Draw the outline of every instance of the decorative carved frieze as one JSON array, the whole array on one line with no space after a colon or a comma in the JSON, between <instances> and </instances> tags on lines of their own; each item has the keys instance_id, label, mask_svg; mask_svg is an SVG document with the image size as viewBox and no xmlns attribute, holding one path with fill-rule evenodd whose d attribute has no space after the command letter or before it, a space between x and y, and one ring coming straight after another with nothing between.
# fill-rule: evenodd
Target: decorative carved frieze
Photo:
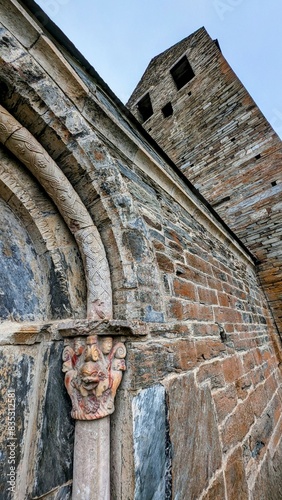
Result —
<instances>
[{"instance_id":1,"label":"decorative carved frieze","mask_svg":"<svg viewBox=\"0 0 282 500\"><path fill-rule=\"evenodd\" d=\"M65 385L72 402L72 418L80 420L95 420L109 415L114 412L114 400L117 389L121 383L123 370L124 372L126 368L125 363L126 350L125 345L121 342L114 343L113 338L108 336L103 336L91 335L85 338L79 336L73 340L67 341L63 354L63 371L65 374Z\"/></svg>"}]
</instances>

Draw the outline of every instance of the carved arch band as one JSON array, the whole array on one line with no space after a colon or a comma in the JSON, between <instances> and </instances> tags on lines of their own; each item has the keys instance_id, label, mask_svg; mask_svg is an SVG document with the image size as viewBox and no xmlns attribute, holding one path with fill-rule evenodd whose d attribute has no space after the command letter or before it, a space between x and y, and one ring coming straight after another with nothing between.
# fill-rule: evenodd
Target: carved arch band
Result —
<instances>
[{"instance_id":1,"label":"carved arch band","mask_svg":"<svg viewBox=\"0 0 282 500\"><path fill-rule=\"evenodd\" d=\"M87 285L87 313L89 318L96 319L110 319L112 315L112 298L109 269L105 251L98 232L86 208L68 179L32 134L19 123L4 107L0 106L0 141L6 147L25 165L38 181L54 202L77 242L83 260Z\"/></svg>"}]
</instances>

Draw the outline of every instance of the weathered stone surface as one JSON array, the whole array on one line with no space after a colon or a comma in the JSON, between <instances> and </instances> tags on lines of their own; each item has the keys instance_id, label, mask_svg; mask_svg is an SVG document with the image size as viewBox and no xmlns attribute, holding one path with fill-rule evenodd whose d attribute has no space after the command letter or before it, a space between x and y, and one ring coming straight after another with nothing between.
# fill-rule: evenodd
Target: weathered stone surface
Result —
<instances>
[{"instance_id":1,"label":"weathered stone surface","mask_svg":"<svg viewBox=\"0 0 282 500\"><path fill-rule=\"evenodd\" d=\"M134 445L133 431L132 406L133 395L126 390L121 388L117 394L116 403L116 409L111 418L111 424L110 435L111 447L110 451L111 455L110 459L111 469L111 500L129 499L134 498L135 482Z\"/></svg>"},{"instance_id":2,"label":"weathered stone surface","mask_svg":"<svg viewBox=\"0 0 282 500\"><path fill-rule=\"evenodd\" d=\"M281 471L282 449L282 440L280 439L279 445L276 451L273 456L269 456L269 452L266 456L261 469L251 493L250 500L280 500L281 498L282 470Z\"/></svg>"},{"instance_id":3,"label":"weathered stone surface","mask_svg":"<svg viewBox=\"0 0 282 500\"><path fill-rule=\"evenodd\" d=\"M24 55L24 53L22 50L21 46L11 35L8 30L6 30L1 24L0 27L0 37L2 48L2 55L6 62L10 62L16 60ZM12 50L10 50L10 47L12 47Z\"/></svg>"},{"instance_id":4,"label":"weathered stone surface","mask_svg":"<svg viewBox=\"0 0 282 500\"><path fill-rule=\"evenodd\" d=\"M72 498L72 483L70 480L69 484L63 486L55 489L48 493L42 497L39 497L45 500L71 500Z\"/></svg>"},{"instance_id":5,"label":"weathered stone surface","mask_svg":"<svg viewBox=\"0 0 282 500\"><path fill-rule=\"evenodd\" d=\"M193 373L165 381L168 400L169 433L172 447L172 495L175 500L192 500L198 498L207 487L210 480L215 472L221 465L221 449L217 424L209 386L198 387L195 382Z\"/></svg>"},{"instance_id":6,"label":"weathered stone surface","mask_svg":"<svg viewBox=\"0 0 282 500\"><path fill-rule=\"evenodd\" d=\"M74 423L70 416L71 410L71 404L67 393L64 387L64 377L62 371L62 361L63 342L58 343L54 342L50 347L50 352L46 354L46 361L48 368L48 377L46 382L47 386L42 411L42 421L37 422L41 428L35 462L36 468L33 496L40 496L54 488L63 485L72 478L73 452L74 430Z\"/></svg>"},{"instance_id":7,"label":"weathered stone surface","mask_svg":"<svg viewBox=\"0 0 282 500\"><path fill-rule=\"evenodd\" d=\"M282 186L281 179L281 164L282 152L281 141L275 133L224 58L216 43L209 36L205 29L201 28L154 58L149 65L129 100L128 105L139 121L143 122L138 105L143 96L149 92L153 113L143 124L145 128L170 157L181 171L205 197L228 225L239 237L261 262L257 269L280 330L282 332L281 305L282 260L281 255L281 236L282 232L280 203ZM184 85L178 88L171 73L171 69L182 57L186 57L193 70L193 78L187 80ZM169 103L173 114L167 117L163 112L163 107Z\"/></svg>"},{"instance_id":8,"label":"weathered stone surface","mask_svg":"<svg viewBox=\"0 0 282 500\"><path fill-rule=\"evenodd\" d=\"M115 335L116 336L138 336L147 335L149 331L147 325L141 322L131 322L115 320L102 320L98 321L85 319L83 320L67 320L61 323L58 328L63 337L70 337L85 336L97 334L101 336Z\"/></svg>"},{"instance_id":9,"label":"weathered stone surface","mask_svg":"<svg viewBox=\"0 0 282 500\"><path fill-rule=\"evenodd\" d=\"M111 285L109 279L109 270L104 248L100 240L100 236L89 214L76 191L54 161L30 132L26 129L4 108L0 105L0 117L1 121L0 134L0 141L24 163L49 195L53 198L70 230L74 235L83 257L88 289L88 314L95 319L112 317L112 304Z\"/></svg>"},{"instance_id":10,"label":"weathered stone surface","mask_svg":"<svg viewBox=\"0 0 282 500\"><path fill-rule=\"evenodd\" d=\"M188 338L186 339L181 339L161 340L157 340L146 343L133 343L128 350L129 371L131 388L138 389L146 387L163 380L168 374L175 373L179 373L194 368L196 364L196 351L194 341Z\"/></svg>"},{"instance_id":11,"label":"weathered stone surface","mask_svg":"<svg viewBox=\"0 0 282 500\"><path fill-rule=\"evenodd\" d=\"M0 150L0 191L1 195L15 215L28 232L29 237L32 242L40 264L41 273L45 272L46 278L48 278L50 289L45 291L48 299L49 315L53 318L62 318L72 313L78 318L85 310L85 285L82 280L83 272L82 264L78 249L72 236L51 200L43 193L41 188L18 161L1 145Z\"/></svg>"},{"instance_id":12,"label":"weathered stone surface","mask_svg":"<svg viewBox=\"0 0 282 500\"><path fill-rule=\"evenodd\" d=\"M150 498L156 500L164 500L170 497L169 492L170 486L169 481L170 471L169 443L167 440L167 431L165 393L164 387L160 385L156 385L142 391L133 400L133 425L135 476L135 500L141 500Z\"/></svg>"},{"instance_id":13,"label":"weathered stone surface","mask_svg":"<svg viewBox=\"0 0 282 500\"><path fill-rule=\"evenodd\" d=\"M91 261L101 241L109 267L115 320L103 323L102 318L97 319L99 333L105 334L108 326L116 333L127 334L128 355L126 361L128 368L117 396L117 408L112 417L112 478L111 495L114 500L134 499L135 479L132 398L143 400L148 411L141 423L158 444L159 455L169 460L171 439L173 448L173 499L224 498L223 483L224 474L232 495L245 484L244 477L248 478L249 496L254 483L259 496L259 473L271 485L281 431L280 369L281 347L277 340L275 327L252 261L241 245L199 199L196 193L148 137L107 89L91 68L79 60L79 55L68 53L48 33L48 25L43 38L33 39L38 29L27 31L29 16L19 16L16 23L12 8L3 18L6 24L1 33L3 43L0 48L1 103L16 120L13 130L1 129L3 144L0 160L0 194L27 229L38 255L42 256L42 273L52 279L51 316L57 318L84 318L77 330L81 332L86 315L85 292L86 282L77 245L69 237L69 228L60 222L59 210L65 210L66 185L71 187L66 219L69 224L81 227L82 253L88 249L88 224L95 223L100 235L88 256ZM55 363L49 376L48 352L53 339L61 339L54 322L52 328L20 323L8 339L1 325L1 345L20 342L21 347L15 347L15 355L32 356L27 350L27 343L40 343L41 356L37 364L32 403L33 411L28 411L29 434L23 437L25 452L19 481L31 492L38 487L46 499L70 494L70 445L64 469L64 453L58 433L66 448L71 423L64 402L58 403L63 374ZM253 151L245 154L246 164L228 153L240 148L230 138L224 142L222 162L218 150L204 146L211 140L226 139L231 130L215 127L213 137L205 123L200 135L204 142L194 135L194 127L189 125L189 138L199 146L199 154L207 154L207 160L216 158L217 171L227 176L227 182L219 182L212 193L216 196L228 186L235 197L234 182L244 178L248 165L254 174L253 165L266 165L266 158L253 159ZM272 222L264 232L266 246L275 257L280 241L272 235L275 223L280 223L281 204L278 200L281 183L266 189L260 201L247 198L248 193L243 191L240 210L245 211L250 248L258 248L252 234L268 216L264 205L273 195L277 200L273 207ZM169 473L164 492L162 469L149 459L139 464L138 475L152 477L156 495L171 494ZM191 112L185 120L199 121L201 127L209 114L208 108L200 109L209 94L194 80L192 94L187 97L188 105L199 106L199 116ZM204 82L213 84L217 80L205 74L209 48L220 57L217 49L200 30L201 57L196 44L193 48L199 70L205 72ZM276 264L270 270L267 262L262 262L260 271L278 315L282 312L271 285L280 277ZM39 162L43 148L56 165L58 175L42 182L45 165ZM165 384L168 389L170 437L164 431L164 390L155 384ZM8 144L19 158L13 160L15 177L5 170ZM195 163L191 170L207 171L207 184L214 186L214 171L208 172L203 164ZM231 180L224 170L228 160L233 165L243 165ZM222 78L232 83L233 76L224 62ZM52 346L50 359L59 360L59 347ZM143 487L151 497L150 483L139 483L139 496ZM93 294L97 288L96 276L89 272ZM14 6L18 1L6 0L0 4L0 14L9 1ZM149 396L159 404L159 411L149 405ZM88 94L84 108L80 111L86 85ZM39 289L34 293L40 305L43 291ZM16 133L18 125L26 128L24 136ZM267 130L252 127L261 138ZM134 324L141 325L146 321L146 327L133 332ZM210 106L217 112L221 112L216 99ZM158 423L158 440L150 419ZM244 448L244 463L235 450ZM28 170L31 164L38 179L33 179ZM236 470L237 485L232 482L232 469ZM172 120L158 119L161 128ZM78 199L83 200L84 214L80 212ZM246 98L241 110L253 104ZM259 248L258 257L265 257L264 248ZM35 461L43 466L41 470L34 468ZM33 46L31 51L25 50L30 41ZM51 460L58 461L58 473ZM274 483L269 489L275 498ZM224 451L219 447L219 431ZM24 3L37 8L32 0ZM235 222L242 214L233 213ZM190 155L190 148L179 144ZM184 97L185 88L176 95ZM280 161L278 154L273 169ZM24 313L29 311L28 300ZM253 118L259 117L254 109Z\"/></svg>"},{"instance_id":14,"label":"weathered stone surface","mask_svg":"<svg viewBox=\"0 0 282 500\"><path fill-rule=\"evenodd\" d=\"M64 57L49 38L41 34L33 45L30 51L31 54L54 80L59 83L66 93L68 93L78 107L82 108L84 103L84 98L88 95L88 90L83 82L66 62ZM72 124L74 121L73 116L72 118Z\"/></svg>"},{"instance_id":15,"label":"weathered stone surface","mask_svg":"<svg viewBox=\"0 0 282 500\"><path fill-rule=\"evenodd\" d=\"M72 500L98 500L100 499L110 500L110 448L109 444L110 436L110 417L106 417L95 421L80 421L76 422L74 452L74 470Z\"/></svg>"},{"instance_id":16,"label":"weathered stone surface","mask_svg":"<svg viewBox=\"0 0 282 500\"><path fill-rule=\"evenodd\" d=\"M64 486L59 489L54 496L54 500L71 500L72 490L72 485L70 484L71 485Z\"/></svg>"},{"instance_id":17,"label":"weathered stone surface","mask_svg":"<svg viewBox=\"0 0 282 500\"><path fill-rule=\"evenodd\" d=\"M25 47L29 48L36 40L42 32L40 28L18 3L18 2L6 0L2 0L1 22L13 33L16 33L17 38Z\"/></svg>"},{"instance_id":18,"label":"weathered stone surface","mask_svg":"<svg viewBox=\"0 0 282 500\"><path fill-rule=\"evenodd\" d=\"M48 312L48 300L49 288L46 275L42 269L40 261L36 253L32 242L27 232L19 220L15 216L7 204L0 199L0 235L1 239L0 244L0 315L3 320L23 321L24 320L46 319Z\"/></svg>"},{"instance_id":19,"label":"weathered stone surface","mask_svg":"<svg viewBox=\"0 0 282 500\"><path fill-rule=\"evenodd\" d=\"M32 409L30 405L32 393L34 389L34 374L37 354L38 352L37 345L27 348L9 346L2 349L0 359L0 369L1 375L0 379L1 397L0 417L1 429L1 442L0 447L1 451L0 474L0 496L4 499L14 499L15 486L19 476L19 472L18 468L24 454L25 440L28 430L28 416Z\"/></svg>"},{"instance_id":20,"label":"weathered stone surface","mask_svg":"<svg viewBox=\"0 0 282 500\"><path fill-rule=\"evenodd\" d=\"M222 474L217 478L215 480L207 492L203 497L203 500L224 500L226 499L225 492L225 487L223 475Z\"/></svg>"},{"instance_id":21,"label":"weathered stone surface","mask_svg":"<svg viewBox=\"0 0 282 500\"><path fill-rule=\"evenodd\" d=\"M240 500L249 500L248 487L244 467L242 449L238 448L231 456L228 461L225 474L227 497L231 499L240 498Z\"/></svg>"}]
</instances>

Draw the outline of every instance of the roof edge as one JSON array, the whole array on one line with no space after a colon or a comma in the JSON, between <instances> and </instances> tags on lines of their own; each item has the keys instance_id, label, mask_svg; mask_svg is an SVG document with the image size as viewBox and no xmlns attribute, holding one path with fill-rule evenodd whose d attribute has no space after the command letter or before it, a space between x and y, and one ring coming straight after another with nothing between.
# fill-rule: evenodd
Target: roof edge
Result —
<instances>
[{"instance_id":1,"label":"roof edge","mask_svg":"<svg viewBox=\"0 0 282 500\"><path fill-rule=\"evenodd\" d=\"M62 47L83 66L87 73L96 80L97 83L105 93L117 106L121 112L138 131L163 160L168 164L186 186L207 209L212 215L250 258L256 265L260 262L244 244L241 240L224 221L199 191L187 178L151 136L142 126L127 107L120 100L100 76L94 68L63 32L49 17L37 3L33 0L17 0L22 7L27 8L32 15L49 34L55 41L58 45ZM196 30L195 32L177 43L179 43L193 35L200 30Z\"/></svg>"}]
</instances>

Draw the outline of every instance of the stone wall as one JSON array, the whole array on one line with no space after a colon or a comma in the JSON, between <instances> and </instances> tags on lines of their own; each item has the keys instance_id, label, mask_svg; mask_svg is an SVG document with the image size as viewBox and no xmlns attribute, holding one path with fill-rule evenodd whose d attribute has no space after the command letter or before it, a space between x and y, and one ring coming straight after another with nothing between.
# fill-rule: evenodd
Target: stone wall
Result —
<instances>
[{"instance_id":1,"label":"stone wall","mask_svg":"<svg viewBox=\"0 0 282 500\"><path fill-rule=\"evenodd\" d=\"M281 456L281 442L275 452L281 433L281 383L276 354L277 333L263 293L257 280L254 266L233 254L190 215L179 209L175 201L162 195L159 201L153 198L144 205L145 194L138 183L131 190L140 193L139 204L154 246L159 275L164 314L150 328L150 336L134 343L128 341L128 367L123 386L124 399L128 390L132 393L133 435L136 483L130 494L130 498L148 498L158 491L156 498L171 498L167 492L172 492L172 498L235 498L257 498L259 488L261 498L275 498L277 477L269 470L265 475L263 492L261 488L261 468L276 453ZM114 498L124 498L122 489ZM125 432L123 445L129 438Z\"/></svg>"},{"instance_id":2,"label":"stone wall","mask_svg":"<svg viewBox=\"0 0 282 500\"><path fill-rule=\"evenodd\" d=\"M144 127L169 155L183 173L199 190L257 258L259 262L257 270L275 317L276 322L281 334L281 280L282 276L281 247L281 209L282 171L281 167L282 151L281 141L264 117L221 53L216 43L210 38L205 29L201 29L169 49L152 60L127 104L139 120L141 119L137 104L144 93L149 91L153 109L153 115L145 121ZM171 75L170 70L183 54L187 57L196 75L178 91ZM174 112L166 118L161 109L170 102Z\"/></svg>"},{"instance_id":3,"label":"stone wall","mask_svg":"<svg viewBox=\"0 0 282 500\"><path fill-rule=\"evenodd\" d=\"M127 346L126 371L117 396L115 413L111 416L111 474L112 498L116 500L167 499L257 498L274 500L280 493L278 463L282 456L281 378L280 367L281 347L271 313L257 278L254 262L250 254L179 176L167 159L90 68L86 69L62 35L55 41L51 25L40 26L18 2L8 0L1 3L1 104L32 136L54 162L83 204L100 237L97 253L104 248L109 268L113 303L113 320L122 326L120 334ZM43 316L34 306L33 317L19 316L2 317L1 329L3 401L7 401L9 387L15 388L18 443L16 488L28 498L70 499L73 426L60 363L63 340L61 332L67 321L86 318L87 266L81 267L86 257L76 238L75 228L81 219L81 210L74 211L72 222L65 220L57 183L52 184L53 194L48 194L36 171L32 174L26 157L20 150L17 159L9 149L11 142L6 140L1 158L1 197L11 224L15 219L22 232L26 231L27 252L32 252L39 268L35 266L32 289L38 298L37 277L43 275L46 299ZM53 264L58 278L58 296L49 283ZM50 303L62 304L67 290L69 307L52 308ZM1 251L0 265L5 268L9 254ZM7 408L1 407L1 422L7 424ZM24 254L20 266L30 274ZM7 446L7 434L3 434L1 448ZM1 483L2 492L7 492L7 483ZM15 282L13 295L18 296Z\"/></svg>"}]
</instances>

